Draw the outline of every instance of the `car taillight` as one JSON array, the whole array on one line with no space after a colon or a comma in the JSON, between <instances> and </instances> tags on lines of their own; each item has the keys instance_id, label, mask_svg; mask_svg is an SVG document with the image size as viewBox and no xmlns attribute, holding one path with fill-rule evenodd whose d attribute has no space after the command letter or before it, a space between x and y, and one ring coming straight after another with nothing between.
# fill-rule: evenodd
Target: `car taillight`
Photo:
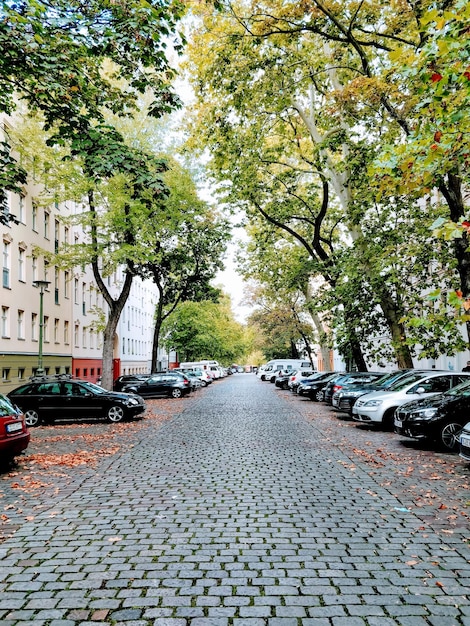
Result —
<instances>
[{"instance_id":1,"label":"car taillight","mask_svg":"<svg viewBox=\"0 0 470 626\"><path fill-rule=\"evenodd\" d=\"M343 387L341 386L343 385L334 385L333 389L333 393L334 393Z\"/></svg>"}]
</instances>

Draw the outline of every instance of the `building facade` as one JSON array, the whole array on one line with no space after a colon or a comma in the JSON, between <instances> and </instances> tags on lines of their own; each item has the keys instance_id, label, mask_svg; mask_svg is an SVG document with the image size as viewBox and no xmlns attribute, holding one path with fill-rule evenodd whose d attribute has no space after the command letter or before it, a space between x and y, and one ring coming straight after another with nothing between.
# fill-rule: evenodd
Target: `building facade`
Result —
<instances>
[{"instance_id":1,"label":"building facade","mask_svg":"<svg viewBox=\"0 0 470 626\"><path fill-rule=\"evenodd\" d=\"M107 317L107 305L97 286L90 266L67 269L51 266L39 251L57 252L63 244L83 243L84 234L80 227L71 225L69 218L83 209L76 202L55 203L48 207L34 200L39 197L40 189L32 179L21 194L8 193L4 224L0 224L2 240L2 268L0 342L0 393L6 393L37 373L40 368L46 374L69 374L93 382L99 382L102 371L102 331L99 324L103 314ZM117 330L114 348L114 374L150 371L154 314L158 291L153 283L135 278ZM107 279L107 286L113 296L118 294L123 274L118 271ZM1 128L3 140L8 141L9 120L4 116Z\"/></svg>"}]
</instances>

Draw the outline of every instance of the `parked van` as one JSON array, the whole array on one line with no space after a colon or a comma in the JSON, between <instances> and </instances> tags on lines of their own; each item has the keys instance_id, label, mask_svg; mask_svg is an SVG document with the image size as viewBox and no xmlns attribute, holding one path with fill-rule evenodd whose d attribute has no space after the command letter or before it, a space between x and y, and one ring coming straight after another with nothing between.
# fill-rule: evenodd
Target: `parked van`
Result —
<instances>
[{"instance_id":1,"label":"parked van","mask_svg":"<svg viewBox=\"0 0 470 626\"><path fill-rule=\"evenodd\" d=\"M274 381L275 377L280 370L288 372L288 371L306 368L313 369L310 361L303 359L273 359L260 368L257 375L261 380L265 380Z\"/></svg>"}]
</instances>

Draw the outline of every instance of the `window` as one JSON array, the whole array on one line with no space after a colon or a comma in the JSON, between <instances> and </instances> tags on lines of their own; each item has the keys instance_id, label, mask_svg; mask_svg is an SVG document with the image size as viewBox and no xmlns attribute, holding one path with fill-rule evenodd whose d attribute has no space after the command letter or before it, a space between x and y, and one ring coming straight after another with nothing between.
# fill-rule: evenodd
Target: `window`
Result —
<instances>
[{"instance_id":1,"label":"window","mask_svg":"<svg viewBox=\"0 0 470 626\"><path fill-rule=\"evenodd\" d=\"M1 328L2 333L1 333L3 338L9 338L9 307L3 306L2 307Z\"/></svg>"},{"instance_id":2,"label":"window","mask_svg":"<svg viewBox=\"0 0 470 626\"><path fill-rule=\"evenodd\" d=\"M82 347L85 348L87 347L87 328L85 327L83 327L82 332Z\"/></svg>"},{"instance_id":3,"label":"window","mask_svg":"<svg viewBox=\"0 0 470 626\"><path fill-rule=\"evenodd\" d=\"M74 281L74 303L77 304L79 303L79 282L77 278L75 278Z\"/></svg>"},{"instance_id":4,"label":"window","mask_svg":"<svg viewBox=\"0 0 470 626\"><path fill-rule=\"evenodd\" d=\"M34 256L32 256L32 278L33 282L37 280L38 280L38 273L37 258Z\"/></svg>"},{"instance_id":5,"label":"window","mask_svg":"<svg viewBox=\"0 0 470 626\"><path fill-rule=\"evenodd\" d=\"M38 335L37 337L38 320L38 316L36 313L32 313L31 320L31 338L33 341L37 341Z\"/></svg>"},{"instance_id":6,"label":"window","mask_svg":"<svg viewBox=\"0 0 470 626\"><path fill-rule=\"evenodd\" d=\"M64 271L64 298L69 298L69 288L70 274L68 270Z\"/></svg>"},{"instance_id":7,"label":"window","mask_svg":"<svg viewBox=\"0 0 470 626\"><path fill-rule=\"evenodd\" d=\"M59 242L60 224L57 218L54 222L54 248L56 253L58 252L59 248Z\"/></svg>"},{"instance_id":8,"label":"window","mask_svg":"<svg viewBox=\"0 0 470 626\"><path fill-rule=\"evenodd\" d=\"M25 205L24 196L20 195L19 197L18 210L18 216L19 222L24 224L25 222Z\"/></svg>"},{"instance_id":9,"label":"window","mask_svg":"<svg viewBox=\"0 0 470 626\"><path fill-rule=\"evenodd\" d=\"M67 244L69 243L70 236L70 232L68 226L64 227L64 243Z\"/></svg>"},{"instance_id":10,"label":"window","mask_svg":"<svg viewBox=\"0 0 470 626\"><path fill-rule=\"evenodd\" d=\"M84 281L82 284L82 314L85 315L86 315L86 284Z\"/></svg>"},{"instance_id":11,"label":"window","mask_svg":"<svg viewBox=\"0 0 470 626\"><path fill-rule=\"evenodd\" d=\"M22 310L18 310L17 325L17 335L18 339L23 340L25 339L24 332L24 311Z\"/></svg>"},{"instance_id":12,"label":"window","mask_svg":"<svg viewBox=\"0 0 470 626\"><path fill-rule=\"evenodd\" d=\"M59 343L59 330L60 320L57 318L55 318L54 321L54 343Z\"/></svg>"},{"instance_id":13,"label":"window","mask_svg":"<svg viewBox=\"0 0 470 626\"><path fill-rule=\"evenodd\" d=\"M44 238L49 239L50 219L50 214L48 211L44 211L44 224L43 222L44 230Z\"/></svg>"},{"instance_id":14,"label":"window","mask_svg":"<svg viewBox=\"0 0 470 626\"><path fill-rule=\"evenodd\" d=\"M55 304L59 304L59 269L56 267L54 271L54 298Z\"/></svg>"},{"instance_id":15,"label":"window","mask_svg":"<svg viewBox=\"0 0 470 626\"><path fill-rule=\"evenodd\" d=\"M79 347L79 326L77 323L74 327L74 345L75 347Z\"/></svg>"},{"instance_id":16,"label":"window","mask_svg":"<svg viewBox=\"0 0 470 626\"><path fill-rule=\"evenodd\" d=\"M20 367L19 369L18 367L18 379L20 380L25 378L25 369L24 367Z\"/></svg>"},{"instance_id":17,"label":"window","mask_svg":"<svg viewBox=\"0 0 470 626\"><path fill-rule=\"evenodd\" d=\"M18 280L22 282L25 282L25 251L23 248L19 248L18 251Z\"/></svg>"},{"instance_id":18,"label":"window","mask_svg":"<svg viewBox=\"0 0 470 626\"><path fill-rule=\"evenodd\" d=\"M37 221L38 211L37 206L33 201L32 208L32 230L35 232L37 232Z\"/></svg>"},{"instance_id":19,"label":"window","mask_svg":"<svg viewBox=\"0 0 470 626\"><path fill-rule=\"evenodd\" d=\"M64 344L69 344L69 323L68 321L64 321Z\"/></svg>"},{"instance_id":20,"label":"window","mask_svg":"<svg viewBox=\"0 0 470 626\"><path fill-rule=\"evenodd\" d=\"M49 340L49 316L44 316L43 329L43 338L45 342L48 342Z\"/></svg>"},{"instance_id":21,"label":"window","mask_svg":"<svg viewBox=\"0 0 470 626\"><path fill-rule=\"evenodd\" d=\"M3 241L3 287L8 288L10 287L10 252L11 246L8 241Z\"/></svg>"},{"instance_id":22,"label":"window","mask_svg":"<svg viewBox=\"0 0 470 626\"><path fill-rule=\"evenodd\" d=\"M2 380L3 382L7 382L9 379L10 372L10 368L2 368Z\"/></svg>"}]
</instances>

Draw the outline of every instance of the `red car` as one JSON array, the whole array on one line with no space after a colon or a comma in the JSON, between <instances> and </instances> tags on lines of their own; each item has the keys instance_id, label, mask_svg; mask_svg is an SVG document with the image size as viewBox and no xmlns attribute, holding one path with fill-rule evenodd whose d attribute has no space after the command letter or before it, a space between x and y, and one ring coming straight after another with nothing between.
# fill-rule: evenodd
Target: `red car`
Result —
<instances>
[{"instance_id":1,"label":"red car","mask_svg":"<svg viewBox=\"0 0 470 626\"><path fill-rule=\"evenodd\" d=\"M6 464L26 449L30 440L30 434L25 423L23 414L16 409L8 398L0 394L0 465Z\"/></svg>"}]
</instances>

